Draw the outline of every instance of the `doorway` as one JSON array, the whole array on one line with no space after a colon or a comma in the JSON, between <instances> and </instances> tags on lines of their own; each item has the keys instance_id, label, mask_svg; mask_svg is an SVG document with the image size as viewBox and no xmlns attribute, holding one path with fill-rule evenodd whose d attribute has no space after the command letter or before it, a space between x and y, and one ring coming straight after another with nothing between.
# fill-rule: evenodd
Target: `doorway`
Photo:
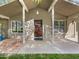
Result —
<instances>
[{"instance_id":1,"label":"doorway","mask_svg":"<svg viewBox=\"0 0 79 59\"><path fill-rule=\"evenodd\" d=\"M43 23L42 25L42 20L34 20L34 24L35 28L34 33L34 40L43 40L43 27L42 29L43 25L42 27Z\"/></svg>"}]
</instances>

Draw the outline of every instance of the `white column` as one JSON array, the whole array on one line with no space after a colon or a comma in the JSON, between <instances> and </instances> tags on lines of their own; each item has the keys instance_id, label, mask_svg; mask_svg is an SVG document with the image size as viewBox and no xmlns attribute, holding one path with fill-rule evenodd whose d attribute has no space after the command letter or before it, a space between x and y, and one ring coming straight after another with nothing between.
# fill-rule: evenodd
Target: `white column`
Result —
<instances>
[{"instance_id":1,"label":"white column","mask_svg":"<svg viewBox=\"0 0 79 59\"><path fill-rule=\"evenodd\" d=\"M52 9L52 37L54 40L54 6Z\"/></svg>"},{"instance_id":2,"label":"white column","mask_svg":"<svg viewBox=\"0 0 79 59\"><path fill-rule=\"evenodd\" d=\"M48 12L52 11L52 37L54 40L54 10L55 4L56 4L58 0L54 0L51 5L49 9L48 8Z\"/></svg>"},{"instance_id":3,"label":"white column","mask_svg":"<svg viewBox=\"0 0 79 59\"><path fill-rule=\"evenodd\" d=\"M22 15L23 21L23 42L24 44L26 40L24 39L26 39L25 36L25 11L29 12L27 11L29 11L25 3L24 4L24 0L19 0L19 1L22 6L23 10L22 9L23 17Z\"/></svg>"},{"instance_id":4,"label":"white column","mask_svg":"<svg viewBox=\"0 0 79 59\"><path fill-rule=\"evenodd\" d=\"M23 43L27 42L25 40L25 10L24 6L22 11L23 15L22 18L23 16Z\"/></svg>"}]
</instances>

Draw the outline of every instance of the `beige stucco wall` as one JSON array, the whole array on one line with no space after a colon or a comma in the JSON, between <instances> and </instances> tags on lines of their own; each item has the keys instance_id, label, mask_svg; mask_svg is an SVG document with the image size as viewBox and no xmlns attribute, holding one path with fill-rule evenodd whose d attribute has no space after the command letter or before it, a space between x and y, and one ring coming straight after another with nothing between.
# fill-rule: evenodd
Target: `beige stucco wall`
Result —
<instances>
[{"instance_id":1,"label":"beige stucco wall","mask_svg":"<svg viewBox=\"0 0 79 59\"><path fill-rule=\"evenodd\" d=\"M51 27L52 23L50 22L52 22L51 11L49 14L48 11L44 10L45 9L36 8L31 10L27 13L26 14L26 21L29 21L33 19L35 20L39 20L42 19L43 21L43 33L44 31L43 35L45 39L49 39L50 36L51 38L51 32L52 34L51 30L52 32ZM55 20L65 20L66 22L66 17L57 13L55 13ZM14 20L22 20L22 13L20 13L15 16L10 19ZM37 10L39 11L39 15L36 14ZM65 32L66 30L66 24L65 26Z\"/></svg>"},{"instance_id":2,"label":"beige stucco wall","mask_svg":"<svg viewBox=\"0 0 79 59\"><path fill-rule=\"evenodd\" d=\"M43 9L37 8L31 10L27 13L26 14L26 21L29 21L33 19L36 20L42 20L43 22L43 36L45 39L49 39L49 38L51 35L51 18L50 13L47 13L49 12ZM14 20L22 20L22 13L20 13L15 16L10 19ZM37 10L39 11L39 15L36 14ZM48 36L48 37L47 38L47 36Z\"/></svg>"},{"instance_id":3,"label":"beige stucco wall","mask_svg":"<svg viewBox=\"0 0 79 59\"><path fill-rule=\"evenodd\" d=\"M22 20L22 12L19 13L14 16L10 17L11 20Z\"/></svg>"},{"instance_id":4,"label":"beige stucco wall","mask_svg":"<svg viewBox=\"0 0 79 59\"><path fill-rule=\"evenodd\" d=\"M45 22L44 23L51 25L52 18L51 15L51 11L49 14L48 11L40 8L35 8L31 10L27 13L26 11L26 21L33 19L37 20L41 19ZM55 20L66 20L66 17L62 15L55 12ZM11 17L11 20L22 20L22 13L23 12L19 13L15 16ZM39 15L36 14L37 10L39 11Z\"/></svg>"},{"instance_id":5,"label":"beige stucco wall","mask_svg":"<svg viewBox=\"0 0 79 59\"><path fill-rule=\"evenodd\" d=\"M49 13L47 13L49 12L43 9L35 9L31 10L28 14L28 20L29 20L33 19L38 20L42 19L44 24L51 25L51 18ZM37 10L39 11L39 15L36 14Z\"/></svg>"},{"instance_id":6,"label":"beige stucco wall","mask_svg":"<svg viewBox=\"0 0 79 59\"><path fill-rule=\"evenodd\" d=\"M74 14L76 15L69 16L67 20L67 29L66 38L73 41L78 42L79 42L79 14ZM74 19L74 25L72 22ZM75 34L75 37L73 37L73 34Z\"/></svg>"},{"instance_id":7,"label":"beige stucco wall","mask_svg":"<svg viewBox=\"0 0 79 59\"><path fill-rule=\"evenodd\" d=\"M50 36L51 38L51 32L52 34L51 30L52 32L51 27L52 23L50 22L52 22L51 11L49 14L48 11L43 9L37 8L33 9L28 11L30 12L26 13L26 21L29 21L33 19L35 20L39 20L42 19L43 21L43 30L44 34L43 32L44 35L43 35L45 39L49 39ZM66 22L66 17L57 13L55 13L55 20L65 20ZM14 20L22 20L22 13L20 13L15 16L10 19ZM36 14L37 10L39 11L39 15ZM66 28L66 26L64 27ZM66 31L66 29L64 30Z\"/></svg>"},{"instance_id":8,"label":"beige stucco wall","mask_svg":"<svg viewBox=\"0 0 79 59\"><path fill-rule=\"evenodd\" d=\"M29 15L28 18L28 20L34 19L35 20L42 20L43 22L43 36L45 39L49 39L51 36L51 19L52 21L50 14L51 13L47 13L49 12L43 9L41 9L37 8L39 9L34 9L30 11L28 15ZM36 14L37 10L39 11L39 15Z\"/></svg>"},{"instance_id":9,"label":"beige stucco wall","mask_svg":"<svg viewBox=\"0 0 79 59\"><path fill-rule=\"evenodd\" d=\"M56 12L55 13L55 21L56 19L59 20L66 20L66 17L65 16L60 14Z\"/></svg>"}]
</instances>

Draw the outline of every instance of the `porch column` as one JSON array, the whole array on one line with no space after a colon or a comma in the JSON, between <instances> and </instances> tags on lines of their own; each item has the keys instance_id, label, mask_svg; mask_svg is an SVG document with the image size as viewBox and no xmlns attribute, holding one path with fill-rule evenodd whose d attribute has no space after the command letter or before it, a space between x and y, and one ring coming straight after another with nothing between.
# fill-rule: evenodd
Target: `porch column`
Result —
<instances>
[{"instance_id":1,"label":"porch column","mask_svg":"<svg viewBox=\"0 0 79 59\"><path fill-rule=\"evenodd\" d=\"M56 4L58 0L54 0L51 5L49 9L48 8L48 12L52 11L52 37L54 40L54 19L55 15L54 14L54 10L55 4Z\"/></svg>"},{"instance_id":2,"label":"porch column","mask_svg":"<svg viewBox=\"0 0 79 59\"><path fill-rule=\"evenodd\" d=\"M23 26L23 43L27 42L26 41L25 38L26 40L25 35L25 12L28 12L29 11L25 3L24 4L24 0L18 0L22 6L22 14Z\"/></svg>"},{"instance_id":3,"label":"porch column","mask_svg":"<svg viewBox=\"0 0 79 59\"><path fill-rule=\"evenodd\" d=\"M23 14L22 18L23 16L23 43L27 42L25 40L25 8L23 6L22 14L23 12L22 16Z\"/></svg>"},{"instance_id":4,"label":"porch column","mask_svg":"<svg viewBox=\"0 0 79 59\"><path fill-rule=\"evenodd\" d=\"M52 37L54 40L54 19L55 15L54 14L54 10L55 4L56 4L58 0L54 0L51 5L49 9L48 10L49 13L51 10L52 14Z\"/></svg>"},{"instance_id":5,"label":"porch column","mask_svg":"<svg viewBox=\"0 0 79 59\"><path fill-rule=\"evenodd\" d=\"M54 8L58 0L54 0L49 10L49 11L52 10L52 37L54 40L54 26L55 16L54 12L55 12Z\"/></svg>"},{"instance_id":6,"label":"porch column","mask_svg":"<svg viewBox=\"0 0 79 59\"><path fill-rule=\"evenodd\" d=\"M52 9L52 37L54 40L54 6Z\"/></svg>"}]
</instances>

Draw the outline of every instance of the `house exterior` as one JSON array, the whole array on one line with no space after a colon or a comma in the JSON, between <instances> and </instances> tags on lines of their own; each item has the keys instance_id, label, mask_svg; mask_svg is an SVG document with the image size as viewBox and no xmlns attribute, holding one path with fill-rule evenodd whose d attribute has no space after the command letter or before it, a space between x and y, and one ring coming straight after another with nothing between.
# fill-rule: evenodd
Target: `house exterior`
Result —
<instances>
[{"instance_id":1,"label":"house exterior","mask_svg":"<svg viewBox=\"0 0 79 59\"><path fill-rule=\"evenodd\" d=\"M39 40L37 41L42 40L40 41L45 40L51 40L49 41L53 42L53 40L58 39L64 39L75 42L79 42L79 19L78 21L79 17L79 3L75 3L79 1L63 0L1 0L0 3L1 7L0 5L0 30L1 36L2 34L5 38L4 40L8 39L12 39L16 38L17 39L21 39L23 43L26 43L27 40Z\"/></svg>"}]
</instances>

